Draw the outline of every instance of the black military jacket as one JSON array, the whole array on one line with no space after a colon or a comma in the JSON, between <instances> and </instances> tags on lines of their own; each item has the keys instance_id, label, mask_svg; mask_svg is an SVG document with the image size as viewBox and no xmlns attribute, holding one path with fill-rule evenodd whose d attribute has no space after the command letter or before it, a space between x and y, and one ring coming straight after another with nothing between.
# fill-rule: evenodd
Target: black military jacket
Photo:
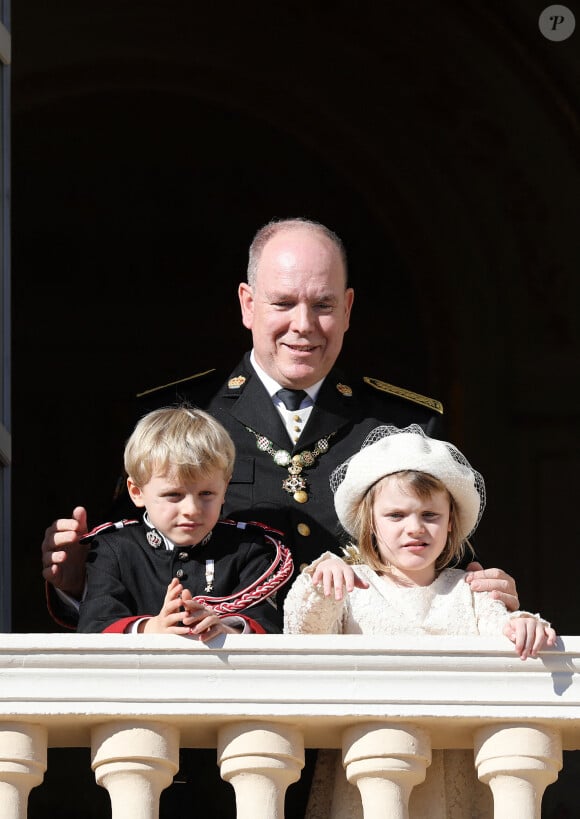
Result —
<instances>
[{"instance_id":1,"label":"black military jacket","mask_svg":"<svg viewBox=\"0 0 580 819\"><path fill-rule=\"evenodd\" d=\"M291 441L279 413L251 364L248 352L228 377L214 370L142 394L139 398L139 416L154 409L181 401L186 401L208 411L218 419L230 433L236 446L236 460L234 474L227 492L224 515L236 519L261 521L283 532L286 544L291 548L296 570L328 550L340 553L340 544L345 538L336 516L328 478L332 470L359 450L366 435L376 426L388 423L402 428L412 423L420 424L430 436L437 437L441 422L442 408L439 402L369 378L351 380L337 368L333 369L324 381L312 412L296 446ZM329 448L300 473L307 479L307 501L301 504L281 485L289 476L288 469L276 463L272 454L258 449L256 433L267 439L274 451L285 450L292 455L305 451L312 452L321 439L327 439Z\"/></svg>"},{"instance_id":2,"label":"black military jacket","mask_svg":"<svg viewBox=\"0 0 580 819\"><path fill-rule=\"evenodd\" d=\"M87 592L81 607L77 632L100 632L127 618L137 615L154 616L160 612L169 583L175 576L191 593L223 615L236 614L254 620L268 633L282 633L282 609L275 604L275 593L290 580L292 569L290 555L286 562L277 542L263 528L251 525L237 526L235 522L221 521L215 526L208 542L189 547L177 547L173 550L166 549L161 536L141 522L129 523L121 528L99 527L100 533L87 535L90 547L87 563ZM207 577L207 559L213 560L213 578Z\"/></svg>"}]
</instances>

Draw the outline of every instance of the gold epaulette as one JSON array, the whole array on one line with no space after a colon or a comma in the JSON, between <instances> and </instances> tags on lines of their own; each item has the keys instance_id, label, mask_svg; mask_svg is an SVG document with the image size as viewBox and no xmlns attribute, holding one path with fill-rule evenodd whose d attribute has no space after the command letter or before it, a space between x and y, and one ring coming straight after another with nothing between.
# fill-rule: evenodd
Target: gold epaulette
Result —
<instances>
[{"instance_id":1,"label":"gold epaulette","mask_svg":"<svg viewBox=\"0 0 580 819\"><path fill-rule=\"evenodd\" d=\"M364 377L363 381L367 384L378 390L392 394L425 406L441 414L444 412L442 403L435 399L396 386L370 377Z\"/></svg>"},{"instance_id":2,"label":"gold epaulette","mask_svg":"<svg viewBox=\"0 0 580 819\"><path fill-rule=\"evenodd\" d=\"M188 382L195 379L200 378L216 371L214 368L196 374L191 376L149 389L137 394L137 398L140 398L146 395L171 387Z\"/></svg>"}]
</instances>

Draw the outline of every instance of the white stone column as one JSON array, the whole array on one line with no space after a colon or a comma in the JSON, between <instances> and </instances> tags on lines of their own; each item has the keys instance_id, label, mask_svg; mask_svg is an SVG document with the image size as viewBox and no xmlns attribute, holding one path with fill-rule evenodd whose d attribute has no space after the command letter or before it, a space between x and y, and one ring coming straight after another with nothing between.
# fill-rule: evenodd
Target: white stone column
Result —
<instances>
[{"instance_id":1,"label":"white stone column","mask_svg":"<svg viewBox=\"0 0 580 819\"><path fill-rule=\"evenodd\" d=\"M347 729L343 735L343 760L348 781L358 787L361 795L365 819L407 819L409 798L412 788L425 779L427 766L431 763L431 744L428 732L414 725L375 723L362 723Z\"/></svg>"},{"instance_id":2,"label":"white stone column","mask_svg":"<svg viewBox=\"0 0 580 819\"><path fill-rule=\"evenodd\" d=\"M304 763L304 747L302 733L288 725L256 722L243 722L226 726L219 731L217 753L222 778L232 784L236 795L237 819L256 819L260 817L271 819L283 819L285 794L287 786L299 780Z\"/></svg>"},{"instance_id":3,"label":"white stone column","mask_svg":"<svg viewBox=\"0 0 580 819\"><path fill-rule=\"evenodd\" d=\"M560 734L556 730L539 725L521 723L490 725L477 731L474 738L475 762L480 780L488 784L492 789L494 800L494 819L541 819L541 802L545 788L557 779L558 773L562 766L562 746Z\"/></svg>"},{"instance_id":4,"label":"white stone column","mask_svg":"<svg viewBox=\"0 0 580 819\"><path fill-rule=\"evenodd\" d=\"M178 769L179 751L179 732L175 727L158 723L148 723L133 721L121 721L98 725L91 731L92 765L97 783L106 788L110 796L112 811L111 819L159 819L159 800L162 790L170 785Z\"/></svg>"},{"instance_id":5,"label":"white stone column","mask_svg":"<svg viewBox=\"0 0 580 819\"><path fill-rule=\"evenodd\" d=\"M43 726L32 724L5 722L0 724L0 814L3 819L26 819L29 793L32 788L42 783L47 765L47 731Z\"/></svg>"}]
</instances>

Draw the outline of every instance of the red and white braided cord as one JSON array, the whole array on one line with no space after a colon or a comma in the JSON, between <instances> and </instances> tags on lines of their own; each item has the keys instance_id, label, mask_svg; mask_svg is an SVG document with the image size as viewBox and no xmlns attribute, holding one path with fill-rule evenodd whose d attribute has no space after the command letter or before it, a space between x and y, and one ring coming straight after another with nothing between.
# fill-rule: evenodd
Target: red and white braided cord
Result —
<instances>
[{"instance_id":1,"label":"red and white braided cord","mask_svg":"<svg viewBox=\"0 0 580 819\"><path fill-rule=\"evenodd\" d=\"M274 561L266 574L267 578L264 582L260 582L264 575L253 584L237 594L227 598L218 598L200 595L193 598L197 603L210 606L215 613L224 615L235 614L242 610L250 607L268 598L289 580L293 571L293 561L289 549L273 537L264 535L274 546L276 551Z\"/></svg>"}]
</instances>

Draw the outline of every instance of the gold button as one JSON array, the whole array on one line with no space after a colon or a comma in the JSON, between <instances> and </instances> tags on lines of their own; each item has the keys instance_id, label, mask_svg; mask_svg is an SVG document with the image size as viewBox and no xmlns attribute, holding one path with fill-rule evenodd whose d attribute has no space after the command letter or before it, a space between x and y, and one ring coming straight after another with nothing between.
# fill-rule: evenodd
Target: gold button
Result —
<instances>
[{"instance_id":1,"label":"gold button","mask_svg":"<svg viewBox=\"0 0 580 819\"><path fill-rule=\"evenodd\" d=\"M297 527L297 530L299 534L305 537L309 536L311 531L309 526L305 523L299 523Z\"/></svg>"}]
</instances>

